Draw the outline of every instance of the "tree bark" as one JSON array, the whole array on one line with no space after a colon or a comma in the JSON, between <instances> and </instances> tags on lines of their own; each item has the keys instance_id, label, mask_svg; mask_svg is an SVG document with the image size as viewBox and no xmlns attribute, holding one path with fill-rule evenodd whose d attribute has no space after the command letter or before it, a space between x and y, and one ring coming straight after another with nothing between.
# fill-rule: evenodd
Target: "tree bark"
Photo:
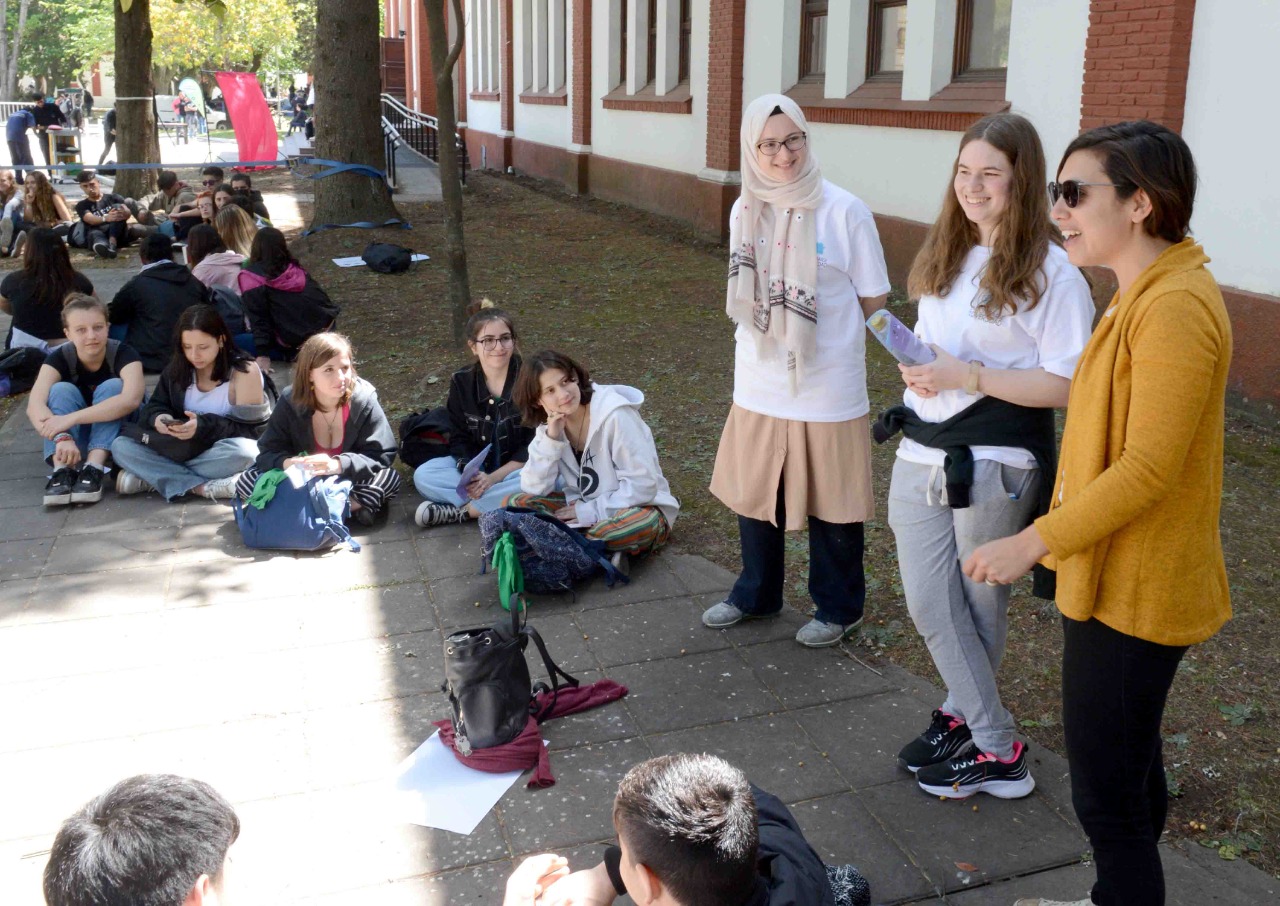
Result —
<instances>
[{"instance_id":1,"label":"tree bark","mask_svg":"<svg viewBox=\"0 0 1280 906\"><path fill-rule=\"evenodd\" d=\"M316 113L316 149L318 158L367 165L383 171L386 166L380 107L379 30L379 0L318 0L315 67ZM359 221L382 221L399 216L385 180L345 173L315 181L313 225Z\"/></svg>"},{"instance_id":2,"label":"tree bark","mask_svg":"<svg viewBox=\"0 0 1280 906\"><path fill-rule=\"evenodd\" d=\"M17 70L19 63L23 36L25 29L31 0L21 0L19 8L18 19L11 39L7 32L8 4L7 0L0 0L0 76L4 83L0 87L0 94L6 99L14 99L17 95Z\"/></svg>"},{"instance_id":3,"label":"tree bark","mask_svg":"<svg viewBox=\"0 0 1280 906\"><path fill-rule=\"evenodd\" d=\"M114 0L115 16L115 65L117 105L117 146L121 163L160 163L160 157L153 97L155 93L152 72L152 32L150 20L150 0L133 0L128 12L123 11L119 0ZM149 170L121 170L116 178L114 191L122 196L138 198L155 191L157 171Z\"/></svg>"},{"instance_id":4,"label":"tree bark","mask_svg":"<svg viewBox=\"0 0 1280 906\"><path fill-rule=\"evenodd\" d=\"M463 194L456 140L457 121L453 80L454 69L465 42L465 20L461 0L450 0L458 28L451 47L449 41L444 0L424 0L431 59L435 77L438 131L438 161L445 216L445 254L448 266L451 318L454 343L460 346L466 341L465 326L471 301L471 294L464 234Z\"/></svg>"}]
</instances>

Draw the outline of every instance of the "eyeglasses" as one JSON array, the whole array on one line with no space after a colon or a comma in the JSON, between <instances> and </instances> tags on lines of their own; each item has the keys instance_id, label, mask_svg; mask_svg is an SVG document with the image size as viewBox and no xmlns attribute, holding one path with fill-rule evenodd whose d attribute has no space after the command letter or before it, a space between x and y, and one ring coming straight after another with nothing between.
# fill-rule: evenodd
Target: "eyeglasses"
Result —
<instances>
[{"instance_id":1,"label":"eyeglasses","mask_svg":"<svg viewBox=\"0 0 1280 906\"><path fill-rule=\"evenodd\" d=\"M478 338L475 342L480 345L487 351L491 351L499 346L506 347L511 347L514 343L514 337L510 334L505 334L497 337L489 336Z\"/></svg>"},{"instance_id":2,"label":"eyeglasses","mask_svg":"<svg viewBox=\"0 0 1280 906\"><path fill-rule=\"evenodd\" d=\"M1055 204L1060 197L1064 200L1068 208L1075 208L1081 200L1081 187L1112 187L1119 188L1119 184L1101 183L1087 183L1074 180L1066 180L1059 182L1053 181L1048 183L1047 188L1051 206Z\"/></svg>"},{"instance_id":3,"label":"eyeglasses","mask_svg":"<svg viewBox=\"0 0 1280 906\"><path fill-rule=\"evenodd\" d=\"M788 136L783 140L767 140L760 142L756 145L758 151L766 156L771 157L777 154L784 146L790 151L797 151L805 147L807 140L807 135L803 132Z\"/></svg>"}]
</instances>

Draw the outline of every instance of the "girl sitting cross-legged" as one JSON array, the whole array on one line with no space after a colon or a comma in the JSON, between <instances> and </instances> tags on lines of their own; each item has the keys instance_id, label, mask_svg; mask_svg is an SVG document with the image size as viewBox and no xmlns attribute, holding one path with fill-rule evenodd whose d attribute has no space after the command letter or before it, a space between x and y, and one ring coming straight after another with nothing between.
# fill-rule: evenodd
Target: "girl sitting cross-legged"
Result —
<instances>
[{"instance_id":1,"label":"girl sitting cross-legged","mask_svg":"<svg viewBox=\"0 0 1280 906\"><path fill-rule=\"evenodd\" d=\"M255 465L242 474L235 490L241 500L248 500L261 473L300 464L311 476L335 475L351 481L350 505L352 521L370 527L399 490L401 478L392 466L397 448L394 432L378 400L374 386L356 375L350 341L340 334L325 332L314 335L304 342L295 361L292 386L284 390L258 443L259 453Z\"/></svg>"},{"instance_id":2,"label":"girl sitting cross-legged","mask_svg":"<svg viewBox=\"0 0 1280 906\"><path fill-rule=\"evenodd\" d=\"M522 493L509 498L505 505L531 507L586 530L587 537L602 541L614 555L614 565L626 572L626 555L646 554L665 546L680 508L660 467L652 433L637 411L645 396L629 385L593 385L585 368L564 354L543 350L524 363L516 383L515 398L527 425L538 425L521 478Z\"/></svg>"},{"instance_id":3,"label":"girl sitting cross-legged","mask_svg":"<svg viewBox=\"0 0 1280 906\"><path fill-rule=\"evenodd\" d=\"M451 424L450 455L429 460L414 470L414 485L427 502L419 506L414 519L422 528L460 522L498 508L506 497L520 490L520 471L526 460L533 430L522 424L520 413L513 401L513 392L521 362L516 350L518 336L512 317L485 299L467 321L468 346L476 362L452 375L447 404ZM490 449L481 471L468 486L469 503L460 507L457 490L460 472L469 461L482 452L487 445Z\"/></svg>"},{"instance_id":4,"label":"girl sitting cross-legged","mask_svg":"<svg viewBox=\"0 0 1280 906\"><path fill-rule=\"evenodd\" d=\"M194 443L201 452L182 462L127 436L117 437L110 448L117 467L116 491L124 495L154 490L170 501L189 493L217 500L231 498L240 473L253 464L258 454L256 439L264 429L272 408L262 372L252 358L234 344L226 323L214 307L200 304L184 311L176 324L173 354L142 414L142 424L159 434Z\"/></svg>"},{"instance_id":5,"label":"girl sitting cross-legged","mask_svg":"<svg viewBox=\"0 0 1280 906\"><path fill-rule=\"evenodd\" d=\"M45 489L44 504L95 503L101 499L108 454L123 421L137 412L144 396L144 378L139 354L128 345L109 339L107 305L93 295L70 293L62 307L62 321L69 343L53 349L47 356L29 396L27 414L36 431L44 438L44 459L55 469Z\"/></svg>"}]
</instances>

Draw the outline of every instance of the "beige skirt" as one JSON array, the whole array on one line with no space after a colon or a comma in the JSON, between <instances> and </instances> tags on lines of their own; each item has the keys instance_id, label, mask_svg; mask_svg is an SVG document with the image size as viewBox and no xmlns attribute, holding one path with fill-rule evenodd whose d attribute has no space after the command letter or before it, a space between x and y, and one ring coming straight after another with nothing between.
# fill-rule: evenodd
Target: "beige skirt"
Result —
<instances>
[{"instance_id":1,"label":"beige skirt","mask_svg":"<svg viewBox=\"0 0 1280 906\"><path fill-rule=\"evenodd\" d=\"M830 523L865 522L874 516L871 474L869 416L842 422L807 422L779 419L743 409L735 404L731 409L721 437L709 490L736 514L774 524L779 480L783 482L787 530L803 530L809 515Z\"/></svg>"}]
</instances>

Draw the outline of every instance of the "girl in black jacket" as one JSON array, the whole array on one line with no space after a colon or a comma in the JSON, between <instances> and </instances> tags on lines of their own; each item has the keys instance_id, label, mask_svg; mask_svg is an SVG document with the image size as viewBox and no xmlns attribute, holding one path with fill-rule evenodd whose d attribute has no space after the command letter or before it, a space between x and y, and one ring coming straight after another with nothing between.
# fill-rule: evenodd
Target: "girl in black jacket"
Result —
<instances>
[{"instance_id":1,"label":"girl in black jacket","mask_svg":"<svg viewBox=\"0 0 1280 906\"><path fill-rule=\"evenodd\" d=\"M369 527L399 490L400 477L392 467L397 448L394 432L378 401L374 387L356 375L350 341L337 333L320 333L307 340L297 354L292 386L284 391L258 443L259 453L255 465L244 472L236 486L236 495L246 501L263 472L299 465L311 476L338 475L354 483L350 496L351 520Z\"/></svg>"},{"instance_id":2,"label":"girl in black jacket","mask_svg":"<svg viewBox=\"0 0 1280 906\"><path fill-rule=\"evenodd\" d=\"M447 404L451 422L450 455L425 462L414 471L414 485L427 502L419 506L414 519L422 527L459 523L499 507L507 496L520 493L520 469L524 465L533 430L522 425L520 412L512 401L512 391L522 362L516 352L517 334L512 317L484 299L466 324L469 349L477 361L453 374ZM467 500L460 499L457 489L463 467L488 446L489 450L479 472L466 488Z\"/></svg>"},{"instance_id":3,"label":"girl in black jacket","mask_svg":"<svg viewBox=\"0 0 1280 906\"><path fill-rule=\"evenodd\" d=\"M111 453L117 466L116 491L123 495L155 490L170 502L190 492L213 499L229 499L241 472L253 463L258 454L256 439L266 425L272 406L268 382L252 358L235 345L225 321L212 305L195 305L183 311L174 330L173 353L140 417L147 442L121 435L112 442Z\"/></svg>"},{"instance_id":4,"label":"girl in black jacket","mask_svg":"<svg viewBox=\"0 0 1280 906\"><path fill-rule=\"evenodd\" d=\"M282 233L277 229L268 227L261 230L254 237L248 261L238 280L243 306L250 323L259 366L270 371L270 359L292 361L308 337L335 328L339 308L292 256Z\"/></svg>"}]
</instances>

